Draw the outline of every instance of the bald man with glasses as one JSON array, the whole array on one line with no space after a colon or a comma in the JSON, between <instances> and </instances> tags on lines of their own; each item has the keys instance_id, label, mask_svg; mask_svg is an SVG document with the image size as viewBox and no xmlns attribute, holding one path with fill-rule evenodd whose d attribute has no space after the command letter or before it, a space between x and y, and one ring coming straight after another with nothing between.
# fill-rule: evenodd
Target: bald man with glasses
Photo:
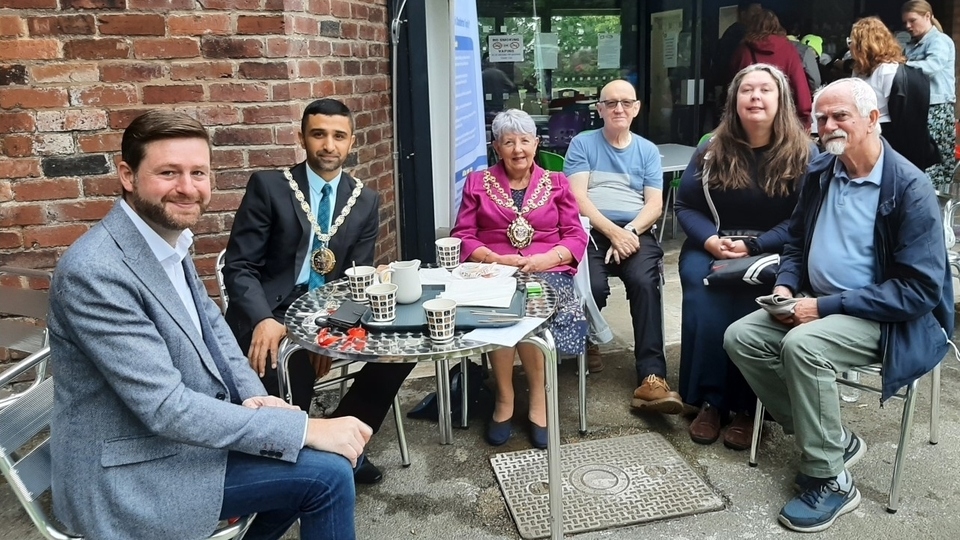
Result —
<instances>
[{"instance_id":1,"label":"bald man with glasses","mask_svg":"<svg viewBox=\"0 0 960 540\"><path fill-rule=\"evenodd\" d=\"M630 125L642 107L631 83L616 79L602 88L597 108L604 123L603 129L578 134L572 141L566 156L564 171L569 180L582 214L590 219L593 240L588 247L588 260L592 292L598 307L603 308L610 293L608 282L610 276L620 277L625 286L633 324L638 387L632 396L632 406L640 411L679 414L683 407L680 396L667 385L660 289L663 252L652 230L662 211L663 176L659 151L653 143L631 132ZM602 370L603 364L596 346L588 348L589 369L592 373Z\"/></svg>"}]
</instances>

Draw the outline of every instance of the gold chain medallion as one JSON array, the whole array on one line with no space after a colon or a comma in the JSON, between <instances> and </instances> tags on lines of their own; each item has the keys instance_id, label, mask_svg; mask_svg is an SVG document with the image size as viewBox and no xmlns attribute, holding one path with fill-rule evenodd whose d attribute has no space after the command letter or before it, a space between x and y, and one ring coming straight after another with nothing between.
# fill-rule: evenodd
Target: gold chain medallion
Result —
<instances>
[{"instance_id":1,"label":"gold chain medallion","mask_svg":"<svg viewBox=\"0 0 960 540\"><path fill-rule=\"evenodd\" d=\"M510 224L507 229L507 236L511 244L518 249L526 248L532 243L535 230L524 216L534 209L543 206L549 198L552 190L552 183L549 175L543 174L541 178L528 201L522 208L518 209L511 197L506 193L489 170L485 170L483 179L485 191L490 199L498 205L516 212L517 216ZM494 194L494 188L498 193Z\"/></svg>"},{"instance_id":2,"label":"gold chain medallion","mask_svg":"<svg viewBox=\"0 0 960 540\"><path fill-rule=\"evenodd\" d=\"M337 231L351 211L363 189L363 185L359 179L355 179L355 186L349 198L341 212L331 226L329 233L323 233L307 200L291 174L290 169L285 169L283 174L311 225L314 233L321 242L321 248L313 251L311 255L311 265L314 271L321 275L330 273L336 265L336 259L334 254L328 247L329 241Z\"/></svg>"},{"instance_id":3,"label":"gold chain medallion","mask_svg":"<svg viewBox=\"0 0 960 540\"><path fill-rule=\"evenodd\" d=\"M336 263L336 259L334 253L328 248L324 246L320 249L314 250L311 257L311 265L316 272L320 274L327 274L332 271Z\"/></svg>"}]
</instances>

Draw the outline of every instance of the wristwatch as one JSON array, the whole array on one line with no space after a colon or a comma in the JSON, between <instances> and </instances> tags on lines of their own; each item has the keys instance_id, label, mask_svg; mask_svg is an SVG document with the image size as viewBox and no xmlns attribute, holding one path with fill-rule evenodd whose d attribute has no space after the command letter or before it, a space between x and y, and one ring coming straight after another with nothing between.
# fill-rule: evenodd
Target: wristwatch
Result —
<instances>
[{"instance_id":1,"label":"wristwatch","mask_svg":"<svg viewBox=\"0 0 960 540\"><path fill-rule=\"evenodd\" d=\"M624 225L624 229L629 232L630 232L639 237L640 235L639 231L631 224Z\"/></svg>"}]
</instances>

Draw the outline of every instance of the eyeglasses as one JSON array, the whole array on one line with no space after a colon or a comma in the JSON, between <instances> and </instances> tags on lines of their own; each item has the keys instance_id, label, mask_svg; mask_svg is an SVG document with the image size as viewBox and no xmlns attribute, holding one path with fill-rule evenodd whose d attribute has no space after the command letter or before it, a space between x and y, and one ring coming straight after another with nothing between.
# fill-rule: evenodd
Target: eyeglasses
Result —
<instances>
[{"instance_id":1,"label":"eyeglasses","mask_svg":"<svg viewBox=\"0 0 960 540\"><path fill-rule=\"evenodd\" d=\"M632 99L623 99L621 100L605 100L599 102L606 108L611 110L615 110L618 105L622 105L624 109L628 109L635 105L640 100Z\"/></svg>"}]
</instances>

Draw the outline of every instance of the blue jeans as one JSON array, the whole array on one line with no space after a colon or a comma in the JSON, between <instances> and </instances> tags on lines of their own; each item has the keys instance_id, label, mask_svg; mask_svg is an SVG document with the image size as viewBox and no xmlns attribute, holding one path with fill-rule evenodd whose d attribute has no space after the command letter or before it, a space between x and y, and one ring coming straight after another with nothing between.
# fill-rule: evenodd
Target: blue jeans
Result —
<instances>
[{"instance_id":1,"label":"blue jeans","mask_svg":"<svg viewBox=\"0 0 960 540\"><path fill-rule=\"evenodd\" d=\"M352 469L348 460L340 455L304 448L299 453L297 462L293 463L236 452L229 452L224 484L224 495L220 518L225 519L258 513L245 540L274 540L280 538L296 520L300 518L300 539L305 540L355 540L354 510L355 506L355 489Z\"/></svg>"}]
</instances>

